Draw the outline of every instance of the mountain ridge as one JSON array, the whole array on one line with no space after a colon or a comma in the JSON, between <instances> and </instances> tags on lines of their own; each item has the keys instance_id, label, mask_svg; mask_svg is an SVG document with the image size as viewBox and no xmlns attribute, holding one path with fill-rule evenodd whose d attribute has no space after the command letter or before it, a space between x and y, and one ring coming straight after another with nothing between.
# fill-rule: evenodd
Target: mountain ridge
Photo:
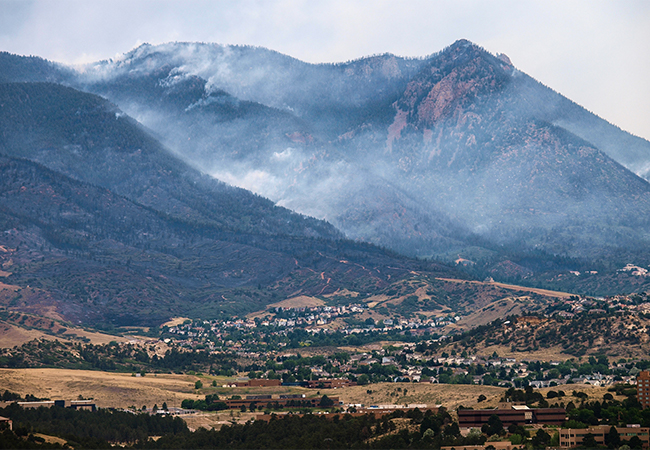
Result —
<instances>
[{"instance_id":1,"label":"mountain ridge","mask_svg":"<svg viewBox=\"0 0 650 450\"><path fill-rule=\"evenodd\" d=\"M469 41L461 40L428 57L408 59L384 54L336 64L310 64L264 48L187 43L139 47L118 60L92 64L64 79L64 83L108 97L151 129L188 164L227 182L247 188L293 210L330 221L350 238L367 241L411 255L453 261L461 257L472 261L487 274L498 275L497 267L521 266L522 282L544 265L551 271L582 270L605 259L612 267L628 263L647 264L647 183L629 174L629 168L642 175L650 157L650 142L628 135L518 70L504 55L495 56Z\"/></svg>"}]
</instances>

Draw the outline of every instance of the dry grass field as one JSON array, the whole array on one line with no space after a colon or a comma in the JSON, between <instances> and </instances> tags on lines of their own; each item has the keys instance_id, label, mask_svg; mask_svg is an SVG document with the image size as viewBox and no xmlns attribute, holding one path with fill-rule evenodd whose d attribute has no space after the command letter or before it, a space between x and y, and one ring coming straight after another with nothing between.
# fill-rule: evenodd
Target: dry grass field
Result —
<instances>
[{"instance_id":1,"label":"dry grass field","mask_svg":"<svg viewBox=\"0 0 650 450\"><path fill-rule=\"evenodd\" d=\"M217 429L224 425L228 425L232 423L243 423L256 417L257 413L242 413L238 410L234 411L207 412L205 413L199 413L183 416L183 418L187 424L189 429L193 431L201 427L208 429L214 428Z\"/></svg>"},{"instance_id":2,"label":"dry grass field","mask_svg":"<svg viewBox=\"0 0 650 450\"><path fill-rule=\"evenodd\" d=\"M364 386L356 386L333 390L323 390L319 391L293 387L255 388L214 388L209 386L214 378L220 386L226 381L215 377L171 374L147 375L143 377L134 377L130 374L60 369L0 369L0 390L7 390L24 395L28 394L54 399L75 399L80 395L85 398L94 398L99 407L116 407L121 408L160 405L165 402L170 406L179 406L184 398L198 399L209 393L217 393L221 396L265 394L302 393L307 396L322 395L337 396L346 403L379 404L410 404L414 403L441 404L450 409L456 409L459 405L474 406L479 395L484 393L489 399L482 405L494 405L503 392L503 388L483 386L440 385L409 383L383 383ZM205 387L199 391L194 389L194 382L201 379Z\"/></svg>"},{"instance_id":3,"label":"dry grass field","mask_svg":"<svg viewBox=\"0 0 650 450\"><path fill-rule=\"evenodd\" d=\"M450 410L454 410L461 405L468 407L485 407L496 406L505 389L491 386L434 384L424 383L379 383L363 386L354 386L331 391L333 395L339 396L344 403L359 403L367 405L392 404L404 405L411 404L441 405ZM482 393L489 399L478 405L477 399Z\"/></svg>"},{"instance_id":4,"label":"dry grass field","mask_svg":"<svg viewBox=\"0 0 650 450\"><path fill-rule=\"evenodd\" d=\"M54 339L54 337L46 334L38 330L29 330L22 328L0 321L0 348L13 348L14 346L18 346L35 339L39 339L43 338L48 339Z\"/></svg>"},{"instance_id":5,"label":"dry grass field","mask_svg":"<svg viewBox=\"0 0 650 450\"><path fill-rule=\"evenodd\" d=\"M12 348L15 346L20 346L34 339L41 339L78 342L78 338L84 338L89 339L89 343L96 345L102 344L106 344L112 341L121 342L130 342L135 343L144 342L147 338L135 336L118 336L88 331L81 328L77 328L71 327L66 329L65 334L50 334L36 328L15 326L16 325L2 321L0 321L0 348Z\"/></svg>"},{"instance_id":6,"label":"dry grass field","mask_svg":"<svg viewBox=\"0 0 650 450\"><path fill-rule=\"evenodd\" d=\"M222 388L227 379L221 377L169 374L148 374L143 377L134 377L130 374L61 369L0 369L0 390L7 390L24 395L28 394L55 399L75 399L80 395L86 398L94 397L99 407L120 407L161 405L164 401L170 406L180 406L181 401L187 398L198 399L210 394L216 393L225 398L235 394L242 396L260 394L304 394L308 396L322 395L337 396L346 403L379 404L440 404L449 409L455 409L461 405L468 407L494 407L506 389L492 386L431 384L425 383L382 383L319 391L302 388L288 387ZM568 385L549 389L563 390L568 394L574 390L587 392L590 397L602 398L608 389L586 385ZM201 380L205 388L198 391L194 389L194 382ZM482 394L488 397L486 401L477 404L477 398ZM217 380L218 387L211 387L212 380Z\"/></svg>"},{"instance_id":7,"label":"dry grass field","mask_svg":"<svg viewBox=\"0 0 650 450\"><path fill-rule=\"evenodd\" d=\"M35 435L36 436L44 439L46 443L53 444L58 444L62 446L64 446L69 442L64 439L54 436L47 435L39 433L34 433Z\"/></svg>"},{"instance_id":8,"label":"dry grass field","mask_svg":"<svg viewBox=\"0 0 650 450\"><path fill-rule=\"evenodd\" d=\"M510 315L521 315L524 307L528 306L531 302L528 297L508 297L491 303L480 309L468 315L463 317L460 321L448 328L453 328L465 331L476 327Z\"/></svg>"},{"instance_id":9,"label":"dry grass field","mask_svg":"<svg viewBox=\"0 0 650 450\"><path fill-rule=\"evenodd\" d=\"M31 394L43 398L71 400L80 397L93 398L99 407L127 408L133 406L140 408L144 405L150 408L155 404L160 408L165 401L168 406L179 406L184 398L199 399L208 394L218 393L222 399L235 394L242 396L260 394L304 394L309 397L326 394L331 397L337 397L346 404L380 405L387 404L414 404L441 405L453 413L460 406L476 408L494 408L504 393L504 388L474 385L445 385L422 383L382 383L329 390L317 390L293 387L221 388L226 381L223 377L169 374L147 375L143 377L134 377L130 374L60 369L0 369L0 391L8 390L22 395ZM201 427L214 429L233 422L242 423L254 417L252 413L242 413L238 410L229 410L216 413L208 412L182 416L192 430ZM592 399L602 400L603 395L607 393L607 388L587 385L567 385L539 390L545 395L550 390L562 390L567 394L561 401L578 403L578 399L571 396L573 391L584 392ZM205 387L197 391L193 385L199 378ZM477 398L482 394L488 399L479 403ZM212 380L217 381L218 387L211 387Z\"/></svg>"},{"instance_id":10,"label":"dry grass field","mask_svg":"<svg viewBox=\"0 0 650 450\"><path fill-rule=\"evenodd\" d=\"M140 407L144 405L151 407L156 404L160 407L164 401L169 406L180 406L183 399L202 399L208 394L218 394L223 398L236 394L240 396L266 394L304 394L308 396L314 396L317 391L293 387L257 387L225 388L221 386L234 379L204 375L162 374L147 374L143 377L136 377L129 373L122 373L65 369L37 369L0 369L0 391L8 390L23 395L31 394L43 398L72 400L80 396L94 399L99 407L127 408L131 406ZM200 379L204 388L195 390L195 383ZM213 380L217 382L217 387L212 387Z\"/></svg>"},{"instance_id":11,"label":"dry grass field","mask_svg":"<svg viewBox=\"0 0 650 450\"><path fill-rule=\"evenodd\" d=\"M32 314L22 312L8 311L9 318L5 320L0 320L0 348L11 348L22 345L34 339L58 340L68 342L78 342L82 340L95 345L107 344L112 341L129 343L143 343L151 339L133 335L121 336L111 335L95 331L91 331L73 326L54 317Z\"/></svg>"},{"instance_id":12,"label":"dry grass field","mask_svg":"<svg viewBox=\"0 0 650 450\"><path fill-rule=\"evenodd\" d=\"M300 296L294 297L275 303L267 305L267 309L280 307L283 308L293 308L314 307L326 305L324 301L315 297L302 295Z\"/></svg>"},{"instance_id":13,"label":"dry grass field","mask_svg":"<svg viewBox=\"0 0 650 450\"><path fill-rule=\"evenodd\" d=\"M122 408L161 405L164 401L170 406L180 406L181 401L186 398L198 399L202 397L194 392L194 384L198 377L189 375L147 375L143 377L134 377L130 374L61 369L0 369L0 390L8 390L22 395L31 394L43 398L72 400L80 396L94 399L99 407L113 407Z\"/></svg>"},{"instance_id":14,"label":"dry grass field","mask_svg":"<svg viewBox=\"0 0 650 450\"><path fill-rule=\"evenodd\" d=\"M161 325L161 327L165 326L170 327L174 327L180 325L181 325L186 321L191 319L184 317L176 317L174 318L173 318L167 322Z\"/></svg>"},{"instance_id":15,"label":"dry grass field","mask_svg":"<svg viewBox=\"0 0 650 450\"><path fill-rule=\"evenodd\" d=\"M520 352L512 352L510 346L492 345L494 346L488 346L481 349L477 349L476 354L480 356L488 357L495 352L502 358L515 358L518 360L525 359L533 361L544 361L548 362L555 361L564 361L575 357L573 356L562 352L562 347L557 346L546 348L541 348L537 350L528 351L524 353Z\"/></svg>"},{"instance_id":16,"label":"dry grass field","mask_svg":"<svg viewBox=\"0 0 650 450\"><path fill-rule=\"evenodd\" d=\"M510 290L540 294L541 295L558 298L568 298L575 294L569 293L536 288L532 288L523 286L514 285L496 282L489 282L473 281L454 279L440 278L436 278L441 281L463 283L482 284L486 284L495 286Z\"/></svg>"}]
</instances>

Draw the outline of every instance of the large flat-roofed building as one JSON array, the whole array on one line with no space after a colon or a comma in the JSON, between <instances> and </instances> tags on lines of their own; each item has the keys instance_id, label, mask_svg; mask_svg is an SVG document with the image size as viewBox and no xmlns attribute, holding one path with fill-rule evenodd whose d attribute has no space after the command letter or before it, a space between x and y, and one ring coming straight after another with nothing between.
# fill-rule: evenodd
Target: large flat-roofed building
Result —
<instances>
[{"instance_id":1,"label":"large flat-roofed building","mask_svg":"<svg viewBox=\"0 0 650 450\"><path fill-rule=\"evenodd\" d=\"M488 423L489 418L493 415L498 416L505 428L513 424L517 425L532 424L547 424L560 425L566 420L566 410L563 408L530 408L524 405L515 405L511 403L500 403L498 408L477 410L467 409L460 409L457 411L459 419L459 426L467 428L477 427L479 428L484 424Z\"/></svg>"},{"instance_id":2,"label":"large flat-roofed building","mask_svg":"<svg viewBox=\"0 0 650 450\"><path fill-rule=\"evenodd\" d=\"M62 400L44 400L42 401L22 401L16 402L19 406L25 409L44 407L46 408L59 407L66 407L74 409L83 409L95 411L97 406L93 400L74 400L70 401Z\"/></svg>"},{"instance_id":3,"label":"large flat-roofed building","mask_svg":"<svg viewBox=\"0 0 650 450\"><path fill-rule=\"evenodd\" d=\"M59 401L45 400L43 401L21 401L17 402L18 405L25 409L42 407L49 408L56 406L65 406L65 401ZM63 403L58 403L57 402L61 402Z\"/></svg>"},{"instance_id":4,"label":"large flat-roofed building","mask_svg":"<svg viewBox=\"0 0 650 450\"><path fill-rule=\"evenodd\" d=\"M85 410L96 411L96 405L94 401L90 400L71 400L69 408L80 410Z\"/></svg>"},{"instance_id":5,"label":"large flat-roofed building","mask_svg":"<svg viewBox=\"0 0 650 450\"><path fill-rule=\"evenodd\" d=\"M560 429L559 434L559 443L561 448L572 448L581 446L586 435L591 434L594 438L597 445L605 445L605 437L609 432L612 426L606 425L599 425L597 426L581 429ZM649 432L650 428L637 426L628 426L626 427L615 427L621 439L628 441L635 436L641 440L644 450L650 447L650 439Z\"/></svg>"},{"instance_id":6,"label":"large flat-roofed building","mask_svg":"<svg viewBox=\"0 0 650 450\"><path fill-rule=\"evenodd\" d=\"M650 371L641 371L637 377L637 396L638 400L641 404L644 409L650 407Z\"/></svg>"}]
</instances>

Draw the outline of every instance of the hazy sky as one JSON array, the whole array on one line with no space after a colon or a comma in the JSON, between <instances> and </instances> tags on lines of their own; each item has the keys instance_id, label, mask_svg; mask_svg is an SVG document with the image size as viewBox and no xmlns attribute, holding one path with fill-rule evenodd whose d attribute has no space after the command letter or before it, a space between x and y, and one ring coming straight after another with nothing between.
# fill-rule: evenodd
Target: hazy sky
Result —
<instances>
[{"instance_id":1,"label":"hazy sky","mask_svg":"<svg viewBox=\"0 0 650 450\"><path fill-rule=\"evenodd\" d=\"M125 52L144 42L155 44L170 41L194 41L256 45L270 48L309 62L337 62L377 53L389 52L403 56L424 56L438 51L461 38L469 39L494 53L505 53L519 69L613 123L637 135L650 139L650 0L549 0L537 1L515 0L365 0L237 0L0 0L0 50L23 55L36 55L60 62L75 63L106 59Z\"/></svg>"}]
</instances>

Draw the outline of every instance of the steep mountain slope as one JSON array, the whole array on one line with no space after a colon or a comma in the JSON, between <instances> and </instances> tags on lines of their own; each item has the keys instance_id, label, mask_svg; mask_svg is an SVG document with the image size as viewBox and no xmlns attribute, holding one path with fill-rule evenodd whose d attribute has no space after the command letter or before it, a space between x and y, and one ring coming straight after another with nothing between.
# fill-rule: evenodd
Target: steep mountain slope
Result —
<instances>
[{"instance_id":1,"label":"steep mountain slope","mask_svg":"<svg viewBox=\"0 0 650 450\"><path fill-rule=\"evenodd\" d=\"M199 173L174 157L136 123L113 105L98 97L54 84L24 83L0 84L0 153L35 161L63 174L103 187L176 218L219 226L222 230L275 234L340 238L340 234L331 225L292 213L286 209L277 207L267 200L240 189L231 187Z\"/></svg>"},{"instance_id":2,"label":"steep mountain slope","mask_svg":"<svg viewBox=\"0 0 650 450\"><path fill-rule=\"evenodd\" d=\"M395 295L406 297L428 285L431 295L440 295L440 299L428 301L433 311L454 309L459 305L447 304L447 291L459 283L434 280L441 277L458 277L459 273L442 265L411 260L391 254L369 245L345 241L331 241L298 237L227 233L215 228L182 221L135 203L108 190L74 180L27 160L0 156L0 273L0 305L12 311L22 311L104 328L137 325L158 325L176 316L207 319L262 310L270 303L300 295L327 296L335 301L351 301L334 294L340 291L361 293L362 297L395 291ZM473 298L487 295L490 299L509 294L478 285L468 285L462 292Z\"/></svg>"},{"instance_id":3,"label":"steep mountain slope","mask_svg":"<svg viewBox=\"0 0 650 450\"><path fill-rule=\"evenodd\" d=\"M0 84L0 152L19 156L0 156L0 303L6 308L37 313L107 327L126 325L156 325L178 315L208 318L228 314L245 314L289 296L331 294L341 289L371 294L381 291L421 270L431 276L459 276L453 270L441 265L410 260L369 245L338 239L341 235L328 224L295 214L252 194L205 177L172 157L134 121L100 98L54 84Z\"/></svg>"},{"instance_id":4,"label":"steep mountain slope","mask_svg":"<svg viewBox=\"0 0 650 450\"><path fill-rule=\"evenodd\" d=\"M411 80L404 94L396 104L395 125L401 125L401 136L390 144L393 163L400 163L403 169L402 184L407 191L420 193L422 202L429 202L465 223L473 224L474 231L501 244L508 244L516 240L530 247L542 248L552 253L591 257L606 247L633 248L635 241L644 242L643 233L636 230L648 228L645 212L650 205L650 187L646 181L633 175L589 143L566 131L543 120L528 106L531 102L523 94L531 80L516 71L508 64L467 43L458 43L440 56ZM635 236L629 241L608 233L613 224ZM559 230L571 228L571 244L567 243Z\"/></svg>"},{"instance_id":5,"label":"steep mountain slope","mask_svg":"<svg viewBox=\"0 0 650 450\"><path fill-rule=\"evenodd\" d=\"M90 323L158 323L176 312L192 310L200 297L206 303L217 290L230 287L272 283L295 269L294 259L275 252L214 238L214 230L197 228L177 221L170 221L155 211L133 203L104 189L76 181L24 160L3 157L1 162L2 180L0 203L2 207L2 267L9 275L5 281L22 287L27 293L13 299L8 305L42 313L45 306L52 307L63 317ZM230 309L227 302L222 301L222 308Z\"/></svg>"}]
</instances>

